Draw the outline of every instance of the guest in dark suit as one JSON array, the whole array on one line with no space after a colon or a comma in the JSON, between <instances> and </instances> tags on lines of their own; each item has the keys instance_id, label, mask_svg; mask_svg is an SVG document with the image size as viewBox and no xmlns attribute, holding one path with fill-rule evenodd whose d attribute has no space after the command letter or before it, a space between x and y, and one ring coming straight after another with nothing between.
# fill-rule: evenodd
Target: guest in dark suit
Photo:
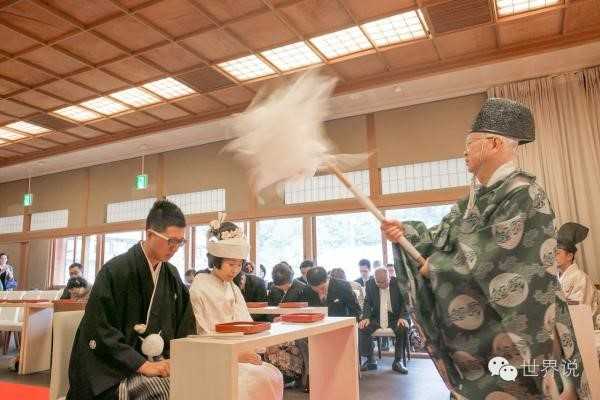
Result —
<instances>
[{"instance_id":1,"label":"guest in dark suit","mask_svg":"<svg viewBox=\"0 0 600 400\"><path fill-rule=\"evenodd\" d=\"M326 270L322 267L314 267L308 271L307 279L310 288L308 300L310 306L328 306L328 316L339 317L353 317L360 318L360 307L356 298L348 282L328 277Z\"/></svg>"},{"instance_id":2,"label":"guest in dark suit","mask_svg":"<svg viewBox=\"0 0 600 400\"><path fill-rule=\"evenodd\" d=\"M246 273L242 271L234 278L234 282L238 285L246 302L263 302L267 301L267 297L266 284L264 280L259 277L255 275L250 273Z\"/></svg>"},{"instance_id":3,"label":"guest in dark suit","mask_svg":"<svg viewBox=\"0 0 600 400\"><path fill-rule=\"evenodd\" d=\"M391 328L395 335L395 358L392 369L403 374L408 374L403 358L404 347L408 337L409 318L404 299L395 278L390 279L386 267L379 267L375 272L374 277L367 282L365 299L362 318L359 324L359 339L360 355L367 358L366 362L361 366L361 370L376 370L377 366L373 354L373 345L372 334L379 328Z\"/></svg>"},{"instance_id":4,"label":"guest in dark suit","mask_svg":"<svg viewBox=\"0 0 600 400\"><path fill-rule=\"evenodd\" d=\"M308 368L309 364L308 343L308 339L304 338L290 343L281 344L267 349L267 360L277 367L282 372L285 381L295 381L295 385L307 391L308 389ZM273 285L268 296L268 302L270 306L276 306L281 303L290 302L306 302L307 298L308 286L293 278L294 273L292 267L285 262L281 262L273 267L272 274L272 281Z\"/></svg>"},{"instance_id":5,"label":"guest in dark suit","mask_svg":"<svg viewBox=\"0 0 600 400\"><path fill-rule=\"evenodd\" d=\"M300 265L299 269L300 267L301 276L296 280L306 285L308 285L306 278L307 273L314 265L313 261L309 260L304 260Z\"/></svg>"},{"instance_id":6,"label":"guest in dark suit","mask_svg":"<svg viewBox=\"0 0 600 400\"><path fill-rule=\"evenodd\" d=\"M293 280L293 269L286 263L280 263L275 265L272 271L272 276L273 286L267 298L270 306L276 306L281 303L290 302L303 302L308 301L307 292L309 290L308 286L302 283L298 280Z\"/></svg>"},{"instance_id":7,"label":"guest in dark suit","mask_svg":"<svg viewBox=\"0 0 600 400\"><path fill-rule=\"evenodd\" d=\"M371 264L369 260L367 259L361 259L358 264L360 271L361 277L355 280L355 282L359 283L362 287L365 287L366 283L370 278L371 276Z\"/></svg>"}]
</instances>

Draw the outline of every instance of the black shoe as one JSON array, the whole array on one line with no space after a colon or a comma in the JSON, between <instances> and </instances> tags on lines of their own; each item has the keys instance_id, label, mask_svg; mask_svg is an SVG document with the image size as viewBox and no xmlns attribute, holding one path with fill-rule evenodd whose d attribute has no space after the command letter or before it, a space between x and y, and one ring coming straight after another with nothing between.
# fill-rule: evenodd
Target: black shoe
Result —
<instances>
[{"instance_id":1,"label":"black shoe","mask_svg":"<svg viewBox=\"0 0 600 400\"><path fill-rule=\"evenodd\" d=\"M376 362L371 361L367 360L361 366L361 371L363 372L368 371L377 370L378 367Z\"/></svg>"},{"instance_id":2,"label":"black shoe","mask_svg":"<svg viewBox=\"0 0 600 400\"><path fill-rule=\"evenodd\" d=\"M397 360L396 362L395 360L392 366L392 370L393 370L400 373L405 375L408 374L408 370L400 360Z\"/></svg>"}]
</instances>

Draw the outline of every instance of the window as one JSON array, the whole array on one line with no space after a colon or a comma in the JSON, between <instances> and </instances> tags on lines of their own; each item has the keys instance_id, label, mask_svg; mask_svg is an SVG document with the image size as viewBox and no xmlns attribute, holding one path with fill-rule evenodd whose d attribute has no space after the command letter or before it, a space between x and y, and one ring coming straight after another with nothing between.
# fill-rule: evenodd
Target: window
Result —
<instances>
[{"instance_id":1,"label":"window","mask_svg":"<svg viewBox=\"0 0 600 400\"><path fill-rule=\"evenodd\" d=\"M453 205L449 204L446 204L444 205L440 205L420 207L389 210L385 211L386 218L399 220L400 221L421 221L429 228L439 224L444 216L448 214ZM388 262L393 262L392 244L388 240L387 244Z\"/></svg>"},{"instance_id":2,"label":"window","mask_svg":"<svg viewBox=\"0 0 600 400\"><path fill-rule=\"evenodd\" d=\"M271 273L273 266L282 261L286 261L295 271L295 275L299 277L299 265L303 259L303 223L302 218L289 218L283 219L264 220L257 222L257 238L256 261L257 267L262 264L266 269L265 280L271 280Z\"/></svg>"},{"instance_id":3,"label":"window","mask_svg":"<svg viewBox=\"0 0 600 400\"><path fill-rule=\"evenodd\" d=\"M316 223L317 264L329 270L338 267L344 269L347 279L354 280L360 276L358 265L359 259L368 259L372 262L382 258L382 250L380 224L372 214L367 212L342 214L322 216L316 216Z\"/></svg>"},{"instance_id":4,"label":"window","mask_svg":"<svg viewBox=\"0 0 600 400\"><path fill-rule=\"evenodd\" d=\"M68 267L75 262L81 262L82 236L77 236L75 237L60 238L54 240L54 262L52 278L52 284L61 286L66 284L69 278Z\"/></svg>"},{"instance_id":5,"label":"window","mask_svg":"<svg viewBox=\"0 0 600 400\"><path fill-rule=\"evenodd\" d=\"M197 270L205 269L208 267L206 242L206 237L208 230L208 225L199 225L192 228L195 241L194 262L194 269ZM240 228L243 233L247 235L248 230L247 226L247 222L233 222Z\"/></svg>"},{"instance_id":6,"label":"window","mask_svg":"<svg viewBox=\"0 0 600 400\"><path fill-rule=\"evenodd\" d=\"M306 177L303 181L295 182L287 182L284 189L285 195L285 204L293 204L351 198L355 196L348 190L336 176L332 175L318 175L320 176ZM359 190L368 195L370 192L370 179L368 170L363 170L344 173L345 177L356 186Z\"/></svg>"},{"instance_id":7,"label":"window","mask_svg":"<svg viewBox=\"0 0 600 400\"><path fill-rule=\"evenodd\" d=\"M103 258L105 263L109 261L116 256L125 253L131 247L143 239L143 231L131 231L129 232L122 232L106 234L104 242L104 256Z\"/></svg>"},{"instance_id":8,"label":"window","mask_svg":"<svg viewBox=\"0 0 600 400\"><path fill-rule=\"evenodd\" d=\"M440 189L468 185L471 180L472 175L468 172L464 159L452 159L397 166L381 168L382 190L382 194L414 192L419 191Z\"/></svg>"},{"instance_id":9,"label":"window","mask_svg":"<svg viewBox=\"0 0 600 400\"><path fill-rule=\"evenodd\" d=\"M85 236L85 257L83 261L84 270L83 271L84 278L91 284L93 284L96 275L97 257L96 258L97 253L98 235Z\"/></svg>"}]
</instances>

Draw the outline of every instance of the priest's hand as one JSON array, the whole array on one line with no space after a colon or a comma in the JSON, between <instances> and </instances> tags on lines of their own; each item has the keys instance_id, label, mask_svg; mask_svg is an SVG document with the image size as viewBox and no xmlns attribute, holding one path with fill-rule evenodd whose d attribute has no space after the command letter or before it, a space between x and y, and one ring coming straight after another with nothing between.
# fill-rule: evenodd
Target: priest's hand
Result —
<instances>
[{"instance_id":1,"label":"priest's hand","mask_svg":"<svg viewBox=\"0 0 600 400\"><path fill-rule=\"evenodd\" d=\"M168 360L162 360L164 361L151 362L147 361L139 368L137 372L144 376L151 377L170 377L170 365Z\"/></svg>"},{"instance_id":2,"label":"priest's hand","mask_svg":"<svg viewBox=\"0 0 600 400\"><path fill-rule=\"evenodd\" d=\"M404 235L405 229L403 225L400 221L396 220L391 220L385 219L381 224L380 228L387 240L392 241L390 242L397 243Z\"/></svg>"},{"instance_id":3,"label":"priest's hand","mask_svg":"<svg viewBox=\"0 0 600 400\"><path fill-rule=\"evenodd\" d=\"M238 356L238 362L243 363L253 364L256 365L260 365L262 364L262 360L260 356L257 353L253 352L246 352L248 353L243 353Z\"/></svg>"},{"instance_id":4,"label":"priest's hand","mask_svg":"<svg viewBox=\"0 0 600 400\"><path fill-rule=\"evenodd\" d=\"M419 270L419 272L423 277L428 279L430 275L430 270L428 262L428 259L426 259L424 263L422 265Z\"/></svg>"},{"instance_id":5,"label":"priest's hand","mask_svg":"<svg viewBox=\"0 0 600 400\"><path fill-rule=\"evenodd\" d=\"M364 329L369 325L370 321L369 319L364 319L359 322L358 327L360 329Z\"/></svg>"},{"instance_id":6,"label":"priest's hand","mask_svg":"<svg viewBox=\"0 0 600 400\"><path fill-rule=\"evenodd\" d=\"M407 320L400 318L397 323L398 327L401 328L408 328L409 326L409 324Z\"/></svg>"}]
</instances>

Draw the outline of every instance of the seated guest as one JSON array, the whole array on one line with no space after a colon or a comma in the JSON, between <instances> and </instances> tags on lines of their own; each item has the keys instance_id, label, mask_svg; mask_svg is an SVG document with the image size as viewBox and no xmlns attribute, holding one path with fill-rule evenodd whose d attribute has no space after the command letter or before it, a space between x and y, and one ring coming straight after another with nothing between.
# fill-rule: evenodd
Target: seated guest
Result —
<instances>
[{"instance_id":1,"label":"seated guest","mask_svg":"<svg viewBox=\"0 0 600 400\"><path fill-rule=\"evenodd\" d=\"M0 287L4 290L9 291L13 290L17 288L17 282L14 277L14 272L12 266L8 264L8 255L4 253L0 253Z\"/></svg>"},{"instance_id":2,"label":"seated guest","mask_svg":"<svg viewBox=\"0 0 600 400\"><path fill-rule=\"evenodd\" d=\"M308 298L309 306L313 307L328 306L328 315L334 317L350 317L360 318L360 307L349 283L344 281L333 278L329 278L326 271L323 267L312 267L307 274L307 280L311 290L308 291Z\"/></svg>"},{"instance_id":3,"label":"seated guest","mask_svg":"<svg viewBox=\"0 0 600 400\"><path fill-rule=\"evenodd\" d=\"M386 267L388 271L388 274L390 278L396 277L396 273L395 269L394 264L390 263L388 263Z\"/></svg>"},{"instance_id":4,"label":"seated guest","mask_svg":"<svg viewBox=\"0 0 600 400\"><path fill-rule=\"evenodd\" d=\"M68 269L69 271L69 277L70 279L79 277L83 277L83 265L79 263L75 262L70 265ZM66 288L64 289L60 298L62 300L67 299L71 299L71 297L70 293L68 289L68 283ZM87 280L86 283L87 285Z\"/></svg>"},{"instance_id":5,"label":"seated guest","mask_svg":"<svg viewBox=\"0 0 600 400\"><path fill-rule=\"evenodd\" d=\"M240 289L233 283L234 278L241 272L243 260L248 257L250 248L248 243L240 229L234 224L230 222L224 222L224 214L220 213L218 220L211 222L207 238L207 246L209 266L213 271L208 274L198 274L195 278L190 290L190 296L196 320L198 334L214 332L216 324L235 321L252 321ZM279 370L270 364L262 362L261 358L254 350L240 354L238 359L239 363L239 399L281 400L283 395L283 379Z\"/></svg>"},{"instance_id":6,"label":"seated guest","mask_svg":"<svg viewBox=\"0 0 600 400\"><path fill-rule=\"evenodd\" d=\"M146 239L131 247L127 252L112 259L104 265L98 274L88 300L85 313L75 336L69 368L69 390L66 398L72 400L124 399L151 398L155 400L169 399L169 368L170 340L196 333L188 292L183 283L177 268L167 262L185 242L184 236L186 224L183 212L174 204L165 200L154 202L146 221ZM150 361L150 354L144 354L141 349L142 339L157 333L163 338L162 361Z\"/></svg>"},{"instance_id":7,"label":"seated guest","mask_svg":"<svg viewBox=\"0 0 600 400\"><path fill-rule=\"evenodd\" d=\"M248 273L242 270L234 279L234 283L239 287L246 302L263 302L267 301L267 293L265 280L251 273Z\"/></svg>"},{"instance_id":8,"label":"seated guest","mask_svg":"<svg viewBox=\"0 0 600 400\"><path fill-rule=\"evenodd\" d=\"M301 275L297 280L302 283L306 285L308 285L306 278L307 273L314 265L313 261L309 260L305 260L300 264L299 268L301 273Z\"/></svg>"},{"instance_id":9,"label":"seated guest","mask_svg":"<svg viewBox=\"0 0 600 400\"><path fill-rule=\"evenodd\" d=\"M65 290L69 296L67 299L80 301L87 300L90 290L88 282L82 277L71 277L67 283ZM60 298L63 299L63 297Z\"/></svg>"},{"instance_id":10,"label":"seated guest","mask_svg":"<svg viewBox=\"0 0 600 400\"><path fill-rule=\"evenodd\" d=\"M189 269L185 271L184 277L185 281L185 285L189 288L191 285L197 272L193 269Z\"/></svg>"},{"instance_id":11,"label":"seated guest","mask_svg":"<svg viewBox=\"0 0 600 400\"><path fill-rule=\"evenodd\" d=\"M361 311L363 306L364 300L364 288L357 282L353 281L349 282L358 302L361 309ZM348 281L347 280L345 272L342 268L333 268L330 272L330 277L344 281Z\"/></svg>"},{"instance_id":12,"label":"seated guest","mask_svg":"<svg viewBox=\"0 0 600 400\"><path fill-rule=\"evenodd\" d=\"M296 386L308 390L308 343L307 339L301 339L293 342L289 342L267 348L266 359L278 368L282 373L286 383L294 382ZM288 264L283 262L274 266L272 272L272 277L273 287L268 297L269 305L274 306L287 302L302 302L307 301L307 295L308 287L297 280L293 280L293 268Z\"/></svg>"},{"instance_id":13,"label":"seated guest","mask_svg":"<svg viewBox=\"0 0 600 400\"><path fill-rule=\"evenodd\" d=\"M557 249L555 257L559 272L559 281L562 289L568 302L572 304L584 304L592 306L595 289L593 283L587 274L579 268L575 261L575 255L577 251L576 245L581 242L588 236L589 228L574 222L568 222L561 226L557 235Z\"/></svg>"},{"instance_id":14,"label":"seated guest","mask_svg":"<svg viewBox=\"0 0 600 400\"><path fill-rule=\"evenodd\" d=\"M395 357L392 369L403 374L409 373L404 364L404 348L408 335L408 313L406 309L404 299L400 291L395 278L390 279L386 268L380 267L375 272L374 278L368 281L366 287L366 295L362 317L359 326L359 339L360 355L367 359L361 367L362 371L378 369L373 354L373 344L372 335L376 330L390 328L395 332Z\"/></svg>"},{"instance_id":15,"label":"seated guest","mask_svg":"<svg viewBox=\"0 0 600 400\"><path fill-rule=\"evenodd\" d=\"M371 271L371 264L369 260L365 259L361 259L358 264L360 272L361 277L355 280L355 282L359 283L363 288L366 284L366 282L370 279Z\"/></svg>"},{"instance_id":16,"label":"seated guest","mask_svg":"<svg viewBox=\"0 0 600 400\"><path fill-rule=\"evenodd\" d=\"M307 292L309 289L307 285L303 284L298 280L293 280L293 271L290 265L282 262L273 267L272 274L273 287L268 297L269 306L276 306L284 302L301 302L308 301Z\"/></svg>"},{"instance_id":17,"label":"seated guest","mask_svg":"<svg viewBox=\"0 0 600 400\"><path fill-rule=\"evenodd\" d=\"M257 276L264 280L266 277L266 269L264 265L260 264L259 269L257 272Z\"/></svg>"}]
</instances>

